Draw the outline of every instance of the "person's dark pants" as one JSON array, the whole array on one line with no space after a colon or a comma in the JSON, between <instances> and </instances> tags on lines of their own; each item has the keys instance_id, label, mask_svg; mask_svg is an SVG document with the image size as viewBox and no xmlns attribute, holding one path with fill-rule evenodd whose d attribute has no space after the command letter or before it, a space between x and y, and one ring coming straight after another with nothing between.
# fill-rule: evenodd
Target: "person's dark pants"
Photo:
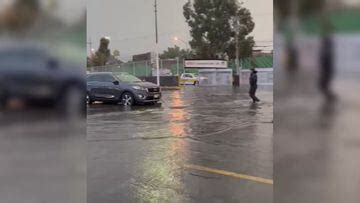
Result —
<instances>
[{"instance_id":1,"label":"person's dark pants","mask_svg":"<svg viewBox=\"0 0 360 203\"><path fill-rule=\"evenodd\" d=\"M321 65L321 70L319 82L319 86L320 90L323 94L327 100L332 101L335 99L335 96L331 88L331 83L333 79L333 64L330 59L324 58Z\"/></svg>"},{"instance_id":2,"label":"person's dark pants","mask_svg":"<svg viewBox=\"0 0 360 203\"><path fill-rule=\"evenodd\" d=\"M250 87L249 95L253 101L255 104L255 102L259 102L260 100L256 97L255 93L256 95L256 91L257 87Z\"/></svg>"}]
</instances>

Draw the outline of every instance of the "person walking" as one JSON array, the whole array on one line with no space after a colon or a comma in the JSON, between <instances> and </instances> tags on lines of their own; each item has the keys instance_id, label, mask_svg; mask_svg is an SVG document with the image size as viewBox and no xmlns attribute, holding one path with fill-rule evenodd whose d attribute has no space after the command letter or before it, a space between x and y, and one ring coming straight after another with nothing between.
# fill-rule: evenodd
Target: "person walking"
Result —
<instances>
[{"instance_id":1,"label":"person walking","mask_svg":"<svg viewBox=\"0 0 360 203\"><path fill-rule=\"evenodd\" d=\"M334 43L331 35L332 27L329 21L325 20L323 24L323 30L321 43L320 58L320 71L319 84L319 88L322 93L327 101L330 102L335 101L336 97L331 87L332 82L334 77L334 52L333 54L334 48Z\"/></svg>"},{"instance_id":2,"label":"person walking","mask_svg":"<svg viewBox=\"0 0 360 203\"><path fill-rule=\"evenodd\" d=\"M256 95L257 85L257 71L255 69L251 69L251 73L249 79L250 88L249 93L250 96L253 101L253 103L259 102L260 100L256 97L255 93Z\"/></svg>"}]
</instances>

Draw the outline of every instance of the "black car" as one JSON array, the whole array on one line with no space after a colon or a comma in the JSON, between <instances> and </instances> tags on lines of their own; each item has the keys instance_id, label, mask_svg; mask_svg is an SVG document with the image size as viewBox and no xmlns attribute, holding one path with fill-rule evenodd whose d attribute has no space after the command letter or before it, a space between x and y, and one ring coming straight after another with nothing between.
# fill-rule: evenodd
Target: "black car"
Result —
<instances>
[{"instance_id":1,"label":"black car","mask_svg":"<svg viewBox=\"0 0 360 203\"><path fill-rule=\"evenodd\" d=\"M134 76L130 74L122 72L98 72L88 74L87 79L87 100L88 104L92 104L94 101L111 102L116 103L120 103L125 106L131 106L137 103L140 104L150 103L153 104L157 103L161 98L161 94L160 87L155 84L149 82L145 82Z\"/></svg>"},{"instance_id":2,"label":"black car","mask_svg":"<svg viewBox=\"0 0 360 203\"><path fill-rule=\"evenodd\" d=\"M5 110L11 100L20 100L30 105L54 106L62 112L71 114L76 113L85 114L86 110L85 99L86 88L84 68L79 65L73 64L56 58L50 54L47 48L33 44L25 44L17 46L2 46L0 49L0 108Z\"/></svg>"}]
</instances>

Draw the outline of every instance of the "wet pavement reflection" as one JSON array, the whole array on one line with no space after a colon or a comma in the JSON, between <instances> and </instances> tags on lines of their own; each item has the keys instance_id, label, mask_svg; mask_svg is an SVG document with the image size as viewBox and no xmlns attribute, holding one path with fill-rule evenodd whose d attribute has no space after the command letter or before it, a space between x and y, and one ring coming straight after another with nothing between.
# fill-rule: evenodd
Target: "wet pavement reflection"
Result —
<instances>
[{"instance_id":1,"label":"wet pavement reflection","mask_svg":"<svg viewBox=\"0 0 360 203\"><path fill-rule=\"evenodd\" d=\"M24 111L20 114L0 114L0 178L1 182L0 187L0 192L1 202L12 203L26 202L28 203L51 202L55 203L74 202L86 202L86 147L85 136L86 128L84 119L70 122L57 118L56 113L47 111Z\"/></svg>"},{"instance_id":2,"label":"wet pavement reflection","mask_svg":"<svg viewBox=\"0 0 360 203\"><path fill-rule=\"evenodd\" d=\"M274 193L276 201L281 203L292 202L325 202L330 203L345 202L354 203L359 202L360 177L359 173L360 161L355 156L360 153L360 142L358 130L359 112L359 95L351 92L359 87L358 80L359 72L345 73L340 70L334 82L334 91L339 98L334 102L325 100L316 88L317 75L310 71L303 69L293 76L294 79L290 82L281 71L276 74L280 84L275 86L275 93L276 101L274 110L275 114L275 128L276 142L274 142L274 179L276 180Z\"/></svg>"},{"instance_id":3,"label":"wet pavement reflection","mask_svg":"<svg viewBox=\"0 0 360 203\"><path fill-rule=\"evenodd\" d=\"M209 202L272 202L272 185L236 178L207 171L195 170L184 166L195 165L263 178L272 179L273 155L272 151L273 131L273 101L271 88L260 90L258 96L262 101L258 104L252 104L247 93L247 88L241 89L222 87L186 87L180 90L170 91L164 91L161 105L126 108L116 105L95 104L88 107L87 129L88 153L87 167L88 187L88 202Z\"/></svg>"}]
</instances>

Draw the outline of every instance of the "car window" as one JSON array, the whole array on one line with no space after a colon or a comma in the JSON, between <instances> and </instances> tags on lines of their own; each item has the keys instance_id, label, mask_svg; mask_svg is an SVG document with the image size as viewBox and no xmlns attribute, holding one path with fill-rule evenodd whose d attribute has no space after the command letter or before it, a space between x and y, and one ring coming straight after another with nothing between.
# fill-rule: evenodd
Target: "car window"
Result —
<instances>
[{"instance_id":1,"label":"car window","mask_svg":"<svg viewBox=\"0 0 360 203\"><path fill-rule=\"evenodd\" d=\"M194 77L190 74L185 74L185 77L192 78Z\"/></svg>"},{"instance_id":2,"label":"car window","mask_svg":"<svg viewBox=\"0 0 360 203\"><path fill-rule=\"evenodd\" d=\"M87 77L87 81L90 82L96 82L94 81L99 82L100 80L100 75L91 75Z\"/></svg>"},{"instance_id":3,"label":"car window","mask_svg":"<svg viewBox=\"0 0 360 203\"><path fill-rule=\"evenodd\" d=\"M124 82L141 82L141 79L138 78L130 74L126 73L118 72L120 73L114 73L116 77L117 77L119 81Z\"/></svg>"},{"instance_id":4,"label":"car window","mask_svg":"<svg viewBox=\"0 0 360 203\"><path fill-rule=\"evenodd\" d=\"M113 76L108 74L104 74L103 76L102 74L101 81L102 82L114 82L115 80Z\"/></svg>"},{"instance_id":5,"label":"car window","mask_svg":"<svg viewBox=\"0 0 360 203\"><path fill-rule=\"evenodd\" d=\"M90 82L114 82L115 80L113 76L106 74L94 74L96 75L92 75L88 76L87 81Z\"/></svg>"}]
</instances>

